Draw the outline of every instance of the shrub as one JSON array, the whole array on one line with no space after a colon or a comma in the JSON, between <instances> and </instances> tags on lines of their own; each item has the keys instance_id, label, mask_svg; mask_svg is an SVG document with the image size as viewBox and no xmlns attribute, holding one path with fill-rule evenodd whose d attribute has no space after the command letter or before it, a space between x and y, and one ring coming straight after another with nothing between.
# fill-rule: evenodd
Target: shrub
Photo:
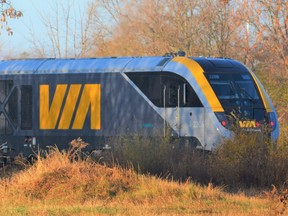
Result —
<instances>
[{"instance_id":1,"label":"shrub","mask_svg":"<svg viewBox=\"0 0 288 216\"><path fill-rule=\"evenodd\" d=\"M137 172L154 174L166 178L167 177L185 181L192 176L194 180L207 183L206 169L202 168L206 166L206 156L200 151L186 144L178 138L165 137L145 137L133 136L135 137L123 138L113 141L113 147L112 158L113 164L115 161L122 166L132 166ZM111 160L106 158L106 162Z\"/></svg>"},{"instance_id":2,"label":"shrub","mask_svg":"<svg viewBox=\"0 0 288 216\"><path fill-rule=\"evenodd\" d=\"M288 147L285 145L280 145L277 149L271 141L263 138L262 134L252 134L239 132L235 135L235 139L226 141L211 153L204 153L198 150L189 148L182 142L178 139L157 137L138 137L138 136L114 140L112 156L112 161L124 166L131 165L137 172L155 174L166 178L167 176L175 179L184 181L190 178L194 181L205 184L212 182L218 185L225 185L231 188L247 187L245 188L255 187L260 188L269 187L273 184L279 186L288 179Z\"/></svg>"},{"instance_id":3,"label":"shrub","mask_svg":"<svg viewBox=\"0 0 288 216\"><path fill-rule=\"evenodd\" d=\"M269 187L273 184L280 185L288 179L288 170L285 168L288 164L288 159L287 150L283 149L282 147L277 149L272 142L264 139L258 134L252 134L238 133L234 140L227 140L223 145L219 146L209 158L208 172L214 182L218 184L224 184L233 187L237 186L246 187Z\"/></svg>"}]
</instances>

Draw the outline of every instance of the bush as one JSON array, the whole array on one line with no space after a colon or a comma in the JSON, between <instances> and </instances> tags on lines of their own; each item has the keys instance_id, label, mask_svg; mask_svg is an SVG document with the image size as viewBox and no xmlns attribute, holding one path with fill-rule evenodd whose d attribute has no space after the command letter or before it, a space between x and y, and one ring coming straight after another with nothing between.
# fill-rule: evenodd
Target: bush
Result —
<instances>
[{"instance_id":1,"label":"bush","mask_svg":"<svg viewBox=\"0 0 288 216\"><path fill-rule=\"evenodd\" d=\"M233 140L228 140L211 153L203 152L194 148L189 148L185 143L178 139L157 137L136 137L123 138L113 141L113 151L110 158L115 164L115 161L122 166L130 165L138 172L145 173L149 173L164 177L169 177L174 179L186 181L189 177L194 181L204 184L211 182L218 185L225 185L231 188L247 187L245 188L255 187L260 188L269 187L273 184L279 186L283 184L288 178L288 147L285 145L280 145L277 149L272 142L266 140L259 134L238 133Z\"/></svg>"},{"instance_id":2,"label":"bush","mask_svg":"<svg viewBox=\"0 0 288 216\"><path fill-rule=\"evenodd\" d=\"M195 181L208 183L206 169L202 168L206 166L206 155L179 139L169 137L165 138L161 137L145 137L133 136L135 137L123 138L111 141L113 150L112 155L112 161L111 159L111 155L105 158L105 162L112 164L116 162L122 166L132 166L137 172L154 174L166 178L172 178L185 181L192 176Z\"/></svg>"},{"instance_id":3,"label":"bush","mask_svg":"<svg viewBox=\"0 0 288 216\"><path fill-rule=\"evenodd\" d=\"M217 149L214 152L209 159L209 175L215 183L227 185L231 187L239 186L243 187L270 187L272 184L279 185L283 184L288 178L288 172L287 168L288 164L288 155L287 149L280 147L277 149L272 142L259 138L259 134L248 134L240 133L236 135L237 139L227 141Z\"/></svg>"}]
</instances>

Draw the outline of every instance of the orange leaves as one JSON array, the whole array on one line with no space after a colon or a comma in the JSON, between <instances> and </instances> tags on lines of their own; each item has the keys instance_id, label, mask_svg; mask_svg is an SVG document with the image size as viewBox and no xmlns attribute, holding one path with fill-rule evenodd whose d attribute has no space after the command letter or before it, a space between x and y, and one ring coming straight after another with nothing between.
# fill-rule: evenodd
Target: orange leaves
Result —
<instances>
[{"instance_id":1,"label":"orange leaves","mask_svg":"<svg viewBox=\"0 0 288 216\"><path fill-rule=\"evenodd\" d=\"M7 26L6 29L6 30L9 36L13 35L13 31L12 30L9 26L8 23L7 18L13 19L17 19L23 16L23 14L22 12L15 9L14 8L11 4L11 2L6 0L0 0L0 23L5 23L3 24Z\"/></svg>"}]
</instances>

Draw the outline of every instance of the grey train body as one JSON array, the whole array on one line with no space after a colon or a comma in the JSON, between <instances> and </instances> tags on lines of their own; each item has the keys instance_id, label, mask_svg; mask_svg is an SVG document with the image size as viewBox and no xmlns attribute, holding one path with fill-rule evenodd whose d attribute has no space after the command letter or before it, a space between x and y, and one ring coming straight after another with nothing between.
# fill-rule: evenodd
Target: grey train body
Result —
<instances>
[{"instance_id":1,"label":"grey train body","mask_svg":"<svg viewBox=\"0 0 288 216\"><path fill-rule=\"evenodd\" d=\"M240 107L247 115L239 123L242 129L258 132L262 130L259 124L271 124L273 128L269 134L272 140L277 140L279 133L279 127L275 110L265 90L255 75L241 63L230 59L214 58L157 57L123 57L119 58L61 59L31 59L0 61L0 144L5 145L26 156L36 149L56 144L60 149L68 147L68 143L73 139L80 137L89 144L91 150L101 148L110 138L125 136L171 136L196 144L198 148L211 151L226 138L232 138L234 133L226 124L227 117L230 111ZM250 91L255 95L251 100L245 89L237 85L249 86L254 89ZM233 98L226 94L225 89L232 87L236 89ZM239 79L227 82L221 79L227 80L234 74L238 74ZM227 100L231 100L233 105L227 107ZM254 100L257 102L248 102Z\"/></svg>"}]
</instances>

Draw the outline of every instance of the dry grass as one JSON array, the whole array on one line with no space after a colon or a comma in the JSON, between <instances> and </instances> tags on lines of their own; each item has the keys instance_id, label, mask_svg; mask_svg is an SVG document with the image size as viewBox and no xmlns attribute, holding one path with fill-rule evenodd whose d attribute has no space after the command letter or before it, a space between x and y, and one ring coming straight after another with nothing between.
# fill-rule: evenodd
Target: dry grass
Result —
<instances>
[{"instance_id":1,"label":"dry grass","mask_svg":"<svg viewBox=\"0 0 288 216\"><path fill-rule=\"evenodd\" d=\"M109 167L95 163L91 161L75 160L71 159L71 155L76 155L72 153L59 152L57 149L52 149L43 160L41 157L33 166L24 168L24 170L16 172L11 176L0 179L0 215L97 215L101 214L118 215L189 215L193 214L198 215L217 215L269 215L278 211L274 208L273 203L278 203L277 199L269 193L265 196L247 197L244 193L232 194L225 193L220 187L214 187L211 183L206 187L202 187L189 181L181 183L166 179L162 180L154 176L142 175L137 173L131 169L124 169L117 166Z\"/></svg>"},{"instance_id":2,"label":"dry grass","mask_svg":"<svg viewBox=\"0 0 288 216\"><path fill-rule=\"evenodd\" d=\"M266 189L271 187L271 185L275 185L280 188L288 179L288 150L287 145L281 144L277 147L268 140L263 139L257 134L238 134L236 139L232 140L229 140L218 148L209 158L207 167L209 175L214 183L228 186L231 188L255 188Z\"/></svg>"},{"instance_id":3,"label":"dry grass","mask_svg":"<svg viewBox=\"0 0 288 216\"><path fill-rule=\"evenodd\" d=\"M273 184L280 188L288 178L288 149L284 142L277 147L261 133L244 133L239 131L234 140L228 140L213 151L213 153L208 154L194 149L190 149L178 140L164 139L162 138L132 137L128 139L114 141L113 154L108 154L103 158L106 158L106 164L116 163L115 161L123 167L127 166L127 164L131 164L137 172L145 174L150 173L158 176L171 178L184 181L188 178L192 178L195 181L205 185L211 182L216 185L224 185L228 188L234 190L240 188L249 188L268 189ZM112 155L112 160L108 158Z\"/></svg>"}]
</instances>

